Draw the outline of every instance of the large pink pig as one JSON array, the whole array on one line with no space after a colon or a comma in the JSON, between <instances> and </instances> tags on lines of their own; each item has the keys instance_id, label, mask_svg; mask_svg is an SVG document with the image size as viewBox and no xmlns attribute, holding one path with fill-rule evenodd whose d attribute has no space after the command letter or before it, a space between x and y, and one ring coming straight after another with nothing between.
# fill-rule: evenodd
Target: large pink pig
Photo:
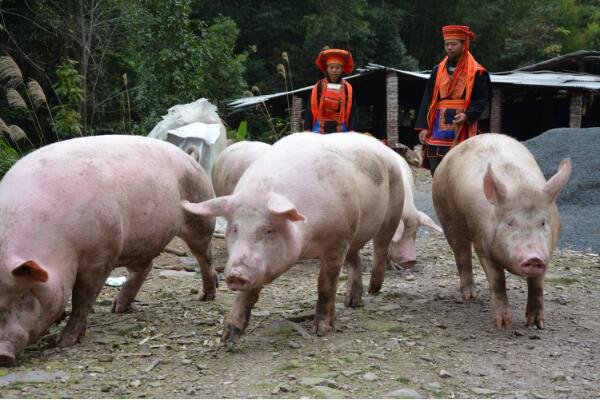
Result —
<instances>
[{"instance_id":1,"label":"large pink pig","mask_svg":"<svg viewBox=\"0 0 600 400\"><path fill-rule=\"evenodd\" d=\"M126 266L130 275L113 303L113 312L124 312L134 299L151 267L152 260L176 234L188 244L201 267L204 287L204 299L213 299L215 295L216 274L206 258L214 225L214 218L203 218L184 212L179 205L183 199L196 202L213 198L214 194L208 178L198 162L172 144L144 137L114 135L73 139L42 148L21 159L0 182L0 318L0 364L11 364L26 345L34 342L64 311L72 294L72 313L61 335L60 346L71 346L85 334L88 314L111 271L117 266Z\"/></svg>"},{"instance_id":2,"label":"large pink pig","mask_svg":"<svg viewBox=\"0 0 600 400\"><path fill-rule=\"evenodd\" d=\"M513 323L506 293L504 270L527 278L528 292L526 311L527 326L544 327L543 296L543 279L559 236L560 218L555 199L570 177L571 169L571 160L562 160L557 173L546 181L534 158L524 145L507 136L498 134L483 134L467 140L451 150L438 167L433 180L433 202L447 239L454 253L460 278L460 291L465 300L474 299L476 294L472 274L471 245L473 245L488 279L490 290L492 315L497 328L509 328Z\"/></svg>"},{"instance_id":3,"label":"large pink pig","mask_svg":"<svg viewBox=\"0 0 600 400\"><path fill-rule=\"evenodd\" d=\"M336 288L339 274L345 259L348 261L348 285L346 299L346 306L362 305L362 268L358 251L372 238L374 243L374 260L369 292L378 292L382 284L389 243L400 220L404 198L401 172L393 151L373 138L353 133L318 135L310 133L298 133L286 137L278 142L262 157L250 165L238 183L233 194L197 204L184 202L184 208L199 215L224 216L229 220L226 235L229 256L225 270L227 286L239 292L228 318L222 338L223 343L233 341L247 326L252 308L258 299L262 287L286 271L298 260L319 258L321 262L318 284L318 298L315 317L315 330L318 335L329 334L334 328Z\"/></svg>"},{"instance_id":4,"label":"large pink pig","mask_svg":"<svg viewBox=\"0 0 600 400\"><path fill-rule=\"evenodd\" d=\"M413 197L414 189L413 175L410 166L404 157L396 154L396 158L401 168L404 187L404 207L402 217L390 244L389 249L389 260L404 267L411 268L416 264L416 253L415 244L418 228L421 226L427 226L441 233L442 229L427 215L416 208Z\"/></svg>"},{"instance_id":5,"label":"large pink pig","mask_svg":"<svg viewBox=\"0 0 600 400\"><path fill-rule=\"evenodd\" d=\"M242 175L251 164L266 153L271 147L269 144L251 141L241 141L228 146L219 156L215 162L212 172L212 181L216 196L222 196L231 194Z\"/></svg>"}]
</instances>

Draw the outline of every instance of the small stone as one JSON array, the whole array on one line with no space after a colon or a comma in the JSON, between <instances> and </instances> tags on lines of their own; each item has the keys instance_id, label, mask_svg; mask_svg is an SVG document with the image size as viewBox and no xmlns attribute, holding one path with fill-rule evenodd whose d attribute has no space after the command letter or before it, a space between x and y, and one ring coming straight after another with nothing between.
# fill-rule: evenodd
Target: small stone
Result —
<instances>
[{"instance_id":1,"label":"small stone","mask_svg":"<svg viewBox=\"0 0 600 400\"><path fill-rule=\"evenodd\" d=\"M473 387L469 389L474 393L478 395L492 395L498 392L495 391L490 389L477 387Z\"/></svg>"},{"instance_id":2,"label":"small stone","mask_svg":"<svg viewBox=\"0 0 600 400\"><path fill-rule=\"evenodd\" d=\"M387 394L386 397L389 398L412 399L420 399L424 397L416 391L411 389L406 388L402 388L397 390L396 390Z\"/></svg>"},{"instance_id":3,"label":"small stone","mask_svg":"<svg viewBox=\"0 0 600 400\"><path fill-rule=\"evenodd\" d=\"M254 317L270 317L272 312L264 310L266 311L252 311L251 314Z\"/></svg>"},{"instance_id":4,"label":"small stone","mask_svg":"<svg viewBox=\"0 0 600 400\"><path fill-rule=\"evenodd\" d=\"M180 362L184 365L189 365L193 363L193 360L189 359L184 359Z\"/></svg>"},{"instance_id":5,"label":"small stone","mask_svg":"<svg viewBox=\"0 0 600 400\"><path fill-rule=\"evenodd\" d=\"M565 381L566 379L566 377L562 372L556 371L552 373L551 378L554 381Z\"/></svg>"},{"instance_id":6,"label":"small stone","mask_svg":"<svg viewBox=\"0 0 600 400\"><path fill-rule=\"evenodd\" d=\"M102 386L101 388L101 392L105 392L104 393L110 392L111 388L110 386Z\"/></svg>"},{"instance_id":7,"label":"small stone","mask_svg":"<svg viewBox=\"0 0 600 400\"><path fill-rule=\"evenodd\" d=\"M139 380L138 379L131 381L129 384L129 386L136 388L140 386L141 386L142 382Z\"/></svg>"},{"instance_id":8,"label":"small stone","mask_svg":"<svg viewBox=\"0 0 600 400\"><path fill-rule=\"evenodd\" d=\"M329 399L337 399L344 398L348 397L347 394L340 390L327 387L323 386L316 386L312 389L318 394L314 397L320 398L318 397Z\"/></svg>"},{"instance_id":9,"label":"small stone","mask_svg":"<svg viewBox=\"0 0 600 400\"><path fill-rule=\"evenodd\" d=\"M405 280L408 281L413 281L415 280L415 276L411 274L410 274L406 276L405 275Z\"/></svg>"},{"instance_id":10,"label":"small stone","mask_svg":"<svg viewBox=\"0 0 600 400\"><path fill-rule=\"evenodd\" d=\"M187 388L186 389L186 394L192 396L196 394L196 388L194 387L189 387Z\"/></svg>"},{"instance_id":11,"label":"small stone","mask_svg":"<svg viewBox=\"0 0 600 400\"><path fill-rule=\"evenodd\" d=\"M554 391L558 393L565 393L567 394L571 392L572 390L573 389L562 387L558 387L558 386L554 388Z\"/></svg>"},{"instance_id":12,"label":"small stone","mask_svg":"<svg viewBox=\"0 0 600 400\"><path fill-rule=\"evenodd\" d=\"M531 350L535 349L535 346L531 345L527 345L526 348L526 349Z\"/></svg>"},{"instance_id":13,"label":"small stone","mask_svg":"<svg viewBox=\"0 0 600 400\"><path fill-rule=\"evenodd\" d=\"M280 387L278 386L274 388L271 392L272 395L276 395L279 394L280 390Z\"/></svg>"},{"instance_id":14,"label":"small stone","mask_svg":"<svg viewBox=\"0 0 600 400\"><path fill-rule=\"evenodd\" d=\"M288 341L288 345L293 348L296 349L303 347L298 343L293 341Z\"/></svg>"},{"instance_id":15,"label":"small stone","mask_svg":"<svg viewBox=\"0 0 600 400\"><path fill-rule=\"evenodd\" d=\"M430 382L423 385L424 390L425 389L433 392L438 393L442 391L442 385L438 382Z\"/></svg>"},{"instance_id":16,"label":"small stone","mask_svg":"<svg viewBox=\"0 0 600 400\"><path fill-rule=\"evenodd\" d=\"M280 391L282 392L286 392L286 393L291 391L291 387L290 386L286 384L283 384L279 386Z\"/></svg>"},{"instance_id":17,"label":"small stone","mask_svg":"<svg viewBox=\"0 0 600 400\"><path fill-rule=\"evenodd\" d=\"M531 340L539 340L542 338L538 335L534 334L535 335L530 335L529 338Z\"/></svg>"},{"instance_id":18,"label":"small stone","mask_svg":"<svg viewBox=\"0 0 600 400\"><path fill-rule=\"evenodd\" d=\"M194 295L199 293L199 290L195 288L191 288L190 290L190 294Z\"/></svg>"},{"instance_id":19,"label":"small stone","mask_svg":"<svg viewBox=\"0 0 600 400\"><path fill-rule=\"evenodd\" d=\"M205 364L198 363L197 365L196 363L196 368L199 370L207 370L208 368L209 367Z\"/></svg>"},{"instance_id":20,"label":"small stone","mask_svg":"<svg viewBox=\"0 0 600 400\"><path fill-rule=\"evenodd\" d=\"M524 334L518 331L514 331L514 335L518 337L524 336L522 335Z\"/></svg>"},{"instance_id":21,"label":"small stone","mask_svg":"<svg viewBox=\"0 0 600 400\"><path fill-rule=\"evenodd\" d=\"M319 377L302 377L299 382L301 385L306 386L313 386L320 385L326 381L326 379Z\"/></svg>"},{"instance_id":22,"label":"small stone","mask_svg":"<svg viewBox=\"0 0 600 400\"><path fill-rule=\"evenodd\" d=\"M402 307L398 304L388 304L384 305L383 304L380 308L379 306L379 310L384 311L392 311L400 309Z\"/></svg>"},{"instance_id":23,"label":"small stone","mask_svg":"<svg viewBox=\"0 0 600 400\"><path fill-rule=\"evenodd\" d=\"M363 373L362 377L364 380L372 382L378 379L377 375L371 372L368 372L364 374Z\"/></svg>"},{"instance_id":24,"label":"small stone","mask_svg":"<svg viewBox=\"0 0 600 400\"><path fill-rule=\"evenodd\" d=\"M441 371L440 369L439 376L442 378L449 378L453 376L447 371L443 369Z\"/></svg>"},{"instance_id":25,"label":"small stone","mask_svg":"<svg viewBox=\"0 0 600 400\"><path fill-rule=\"evenodd\" d=\"M100 355L102 356L98 357L98 361L103 362L110 362L114 361L114 356L109 354L105 354L107 355Z\"/></svg>"}]
</instances>

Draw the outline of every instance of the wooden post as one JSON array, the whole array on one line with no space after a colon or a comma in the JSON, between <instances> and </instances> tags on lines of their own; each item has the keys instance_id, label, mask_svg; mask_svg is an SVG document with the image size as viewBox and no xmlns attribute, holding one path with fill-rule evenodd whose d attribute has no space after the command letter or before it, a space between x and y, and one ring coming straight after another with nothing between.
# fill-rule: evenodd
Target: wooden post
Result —
<instances>
[{"instance_id":1,"label":"wooden post","mask_svg":"<svg viewBox=\"0 0 600 400\"><path fill-rule=\"evenodd\" d=\"M583 95L582 91L572 91L571 94L570 111L569 128L581 128L582 113Z\"/></svg>"},{"instance_id":2,"label":"wooden post","mask_svg":"<svg viewBox=\"0 0 600 400\"><path fill-rule=\"evenodd\" d=\"M398 78L396 72L392 71L388 71L386 75L386 127L387 143L393 149L398 142L398 111L399 113L398 104Z\"/></svg>"},{"instance_id":3,"label":"wooden post","mask_svg":"<svg viewBox=\"0 0 600 400\"><path fill-rule=\"evenodd\" d=\"M494 89L494 94L491 101L490 126L490 132L495 133L501 133L502 125L502 97L503 93L500 88Z\"/></svg>"}]
</instances>

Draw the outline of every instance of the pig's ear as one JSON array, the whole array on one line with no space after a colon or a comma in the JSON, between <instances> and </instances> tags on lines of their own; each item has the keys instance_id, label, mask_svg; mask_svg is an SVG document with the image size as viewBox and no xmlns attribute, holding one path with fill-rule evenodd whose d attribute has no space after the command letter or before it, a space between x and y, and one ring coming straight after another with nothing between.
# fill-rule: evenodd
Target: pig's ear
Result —
<instances>
[{"instance_id":1,"label":"pig's ear","mask_svg":"<svg viewBox=\"0 0 600 400\"><path fill-rule=\"evenodd\" d=\"M420 226L426 226L431 228L435 230L440 233L444 233L443 232L442 228L437 225L428 215L420 211L418 211L418 221Z\"/></svg>"},{"instance_id":2,"label":"pig's ear","mask_svg":"<svg viewBox=\"0 0 600 400\"><path fill-rule=\"evenodd\" d=\"M231 214L233 210L233 203L232 196L224 196L198 203L192 203L188 201L182 201L181 204L182 208L187 211L194 214L208 216L227 216Z\"/></svg>"},{"instance_id":3,"label":"pig's ear","mask_svg":"<svg viewBox=\"0 0 600 400\"><path fill-rule=\"evenodd\" d=\"M270 193L268 202L267 206L269 211L276 215L282 216L294 222L299 221L306 221L306 218L301 214L298 211L290 200L284 196L274 193Z\"/></svg>"},{"instance_id":4,"label":"pig's ear","mask_svg":"<svg viewBox=\"0 0 600 400\"><path fill-rule=\"evenodd\" d=\"M544 187L544 191L553 202L559 193L569 180L571 174L572 168L572 164L570 159L563 159L560 164L558 171L548 180Z\"/></svg>"},{"instance_id":5,"label":"pig's ear","mask_svg":"<svg viewBox=\"0 0 600 400\"><path fill-rule=\"evenodd\" d=\"M48 280L48 272L40 266L34 260L30 260L23 263L14 269L12 271L12 275L16 278L21 278L43 283Z\"/></svg>"},{"instance_id":6,"label":"pig's ear","mask_svg":"<svg viewBox=\"0 0 600 400\"><path fill-rule=\"evenodd\" d=\"M491 167L491 163L488 163L487 170L483 180L483 190L486 198L491 204L496 205L500 204L506 199L507 195L507 189L505 185L496 177Z\"/></svg>"},{"instance_id":7,"label":"pig's ear","mask_svg":"<svg viewBox=\"0 0 600 400\"><path fill-rule=\"evenodd\" d=\"M396 243L399 242L402 238L402 237L404 230L404 223L401 219L400 221L391 241Z\"/></svg>"}]
</instances>

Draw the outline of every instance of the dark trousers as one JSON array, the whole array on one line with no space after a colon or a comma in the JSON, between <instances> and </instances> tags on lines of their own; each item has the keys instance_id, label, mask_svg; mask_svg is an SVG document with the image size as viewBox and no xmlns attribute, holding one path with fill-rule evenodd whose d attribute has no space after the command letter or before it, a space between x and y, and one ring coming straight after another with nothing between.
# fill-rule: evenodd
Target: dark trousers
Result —
<instances>
[{"instance_id":1,"label":"dark trousers","mask_svg":"<svg viewBox=\"0 0 600 400\"><path fill-rule=\"evenodd\" d=\"M429 167L432 177L434 176L435 171L441 162L442 160L442 158L438 157L427 157Z\"/></svg>"}]
</instances>

